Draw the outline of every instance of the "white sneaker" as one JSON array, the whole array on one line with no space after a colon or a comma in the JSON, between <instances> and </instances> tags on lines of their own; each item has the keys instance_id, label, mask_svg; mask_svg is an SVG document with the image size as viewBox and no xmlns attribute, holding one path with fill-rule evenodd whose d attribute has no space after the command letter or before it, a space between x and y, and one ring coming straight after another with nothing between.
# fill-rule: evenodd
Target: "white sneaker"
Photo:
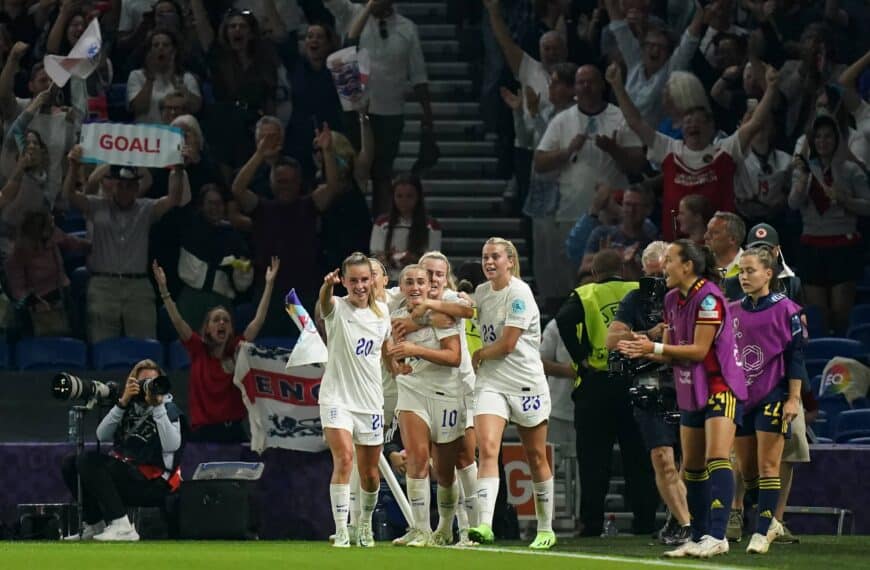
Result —
<instances>
[{"instance_id":1,"label":"white sneaker","mask_svg":"<svg viewBox=\"0 0 870 570\"><path fill-rule=\"evenodd\" d=\"M135 528L130 522L126 515L125 516L114 520L107 526L103 532L94 536L94 540L99 541L139 541L140 538Z\"/></svg>"},{"instance_id":2,"label":"white sneaker","mask_svg":"<svg viewBox=\"0 0 870 570\"><path fill-rule=\"evenodd\" d=\"M696 553L700 543L689 540L675 549L663 553L663 557L674 558L681 558L698 556Z\"/></svg>"},{"instance_id":3,"label":"white sneaker","mask_svg":"<svg viewBox=\"0 0 870 570\"><path fill-rule=\"evenodd\" d=\"M352 545L349 536L348 529L346 528L337 529L335 534L333 536L332 546L338 548L348 548Z\"/></svg>"},{"instance_id":4,"label":"white sneaker","mask_svg":"<svg viewBox=\"0 0 870 570\"><path fill-rule=\"evenodd\" d=\"M105 530L106 526L104 521L100 521L97 523L92 525L85 523L80 536L78 533L64 537L63 540L73 541L78 540L93 540L96 535L101 533Z\"/></svg>"},{"instance_id":5,"label":"white sneaker","mask_svg":"<svg viewBox=\"0 0 870 570\"><path fill-rule=\"evenodd\" d=\"M767 536L758 533L754 533L751 538L750 542L745 551L750 554L764 554L768 552L770 544Z\"/></svg>"},{"instance_id":6,"label":"white sneaker","mask_svg":"<svg viewBox=\"0 0 870 570\"><path fill-rule=\"evenodd\" d=\"M419 529L415 529L415 534L413 538L408 542L406 546L411 547L419 548L420 547L426 547L431 545L431 532Z\"/></svg>"},{"instance_id":7,"label":"white sneaker","mask_svg":"<svg viewBox=\"0 0 870 570\"><path fill-rule=\"evenodd\" d=\"M778 538L785 535L785 530L781 522L779 522L776 518L772 518L766 536L767 541L770 543L774 542Z\"/></svg>"},{"instance_id":8,"label":"white sneaker","mask_svg":"<svg viewBox=\"0 0 870 570\"><path fill-rule=\"evenodd\" d=\"M375 547L375 541L373 535L373 531L370 523L361 523L358 527L358 546L365 548L371 548Z\"/></svg>"},{"instance_id":9,"label":"white sneaker","mask_svg":"<svg viewBox=\"0 0 870 570\"><path fill-rule=\"evenodd\" d=\"M405 534L397 538L393 539L392 544L398 546L406 546L408 542L413 539L415 535L414 533L415 529L412 528L407 530Z\"/></svg>"},{"instance_id":10,"label":"white sneaker","mask_svg":"<svg viewBox=\"0 0 870 570\"><path fill-rule=\"evenodd\" d=\"M694 555L699 558L711 558L721 554L725 554L729 552L729 544L727 538L717 539L709 535L705 535L698 544L697 548Z\"/></svg>"},{"instance_id":11,"label":"white sneaker","mask_svg":"<svg viewBox=\"0 0 870 570\"><path fill-rule=\"evenodd\" d=\"M438 546L449 546L453 544L453 539L452 532L448 530L437 530L432 533L431 538L431 545Z\"/></svg>"}]
</instances>

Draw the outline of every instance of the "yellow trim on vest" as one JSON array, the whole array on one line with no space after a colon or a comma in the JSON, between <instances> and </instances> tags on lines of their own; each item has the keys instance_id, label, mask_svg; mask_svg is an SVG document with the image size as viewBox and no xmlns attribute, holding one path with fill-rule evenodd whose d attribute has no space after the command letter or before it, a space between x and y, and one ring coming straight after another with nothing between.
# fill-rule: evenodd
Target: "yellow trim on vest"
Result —
<instances>
[{"instance_id":1,"label":"yellow trim on vest","mask_svg":"<svg viewBox=\"0 0 870 570\"><path fill-rule=\"evenodd\" d=\"M590 349L587 361L589 367L595 370L606 370L607 366L608 351L606 347L606 339L608 326L614 320L619 303L627 293L638 288L638 282L614 280L602 283L591 283L578 287L575 291L583 306L585 315L584 323L578 324L577 328L578 334L577 338L582 344L582 334L584 326L590 343ZM583 379L578 374L575 384L575 388L579 386Z\"/></svg>"}]
</instances>

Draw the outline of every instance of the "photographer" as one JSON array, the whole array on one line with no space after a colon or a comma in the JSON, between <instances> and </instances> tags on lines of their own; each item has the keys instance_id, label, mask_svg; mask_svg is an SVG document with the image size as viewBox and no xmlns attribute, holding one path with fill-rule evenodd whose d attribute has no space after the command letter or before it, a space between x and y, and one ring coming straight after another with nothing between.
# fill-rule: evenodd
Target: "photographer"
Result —
<instances>
[{"instance_id":1,"label":"photographer","mask_svg":"<svg viewBox=\"0 0 870 570\"><path fill-rule=\"evenodd\" d=\"M659 540L665 545L679 545L687 541L691 534L685 487L680 477L675 458L675 449L679 449L679 425L665 422L664 411L658 401L648 403L635 401L633 413L651 460L659 493L670 513L667 523L658 533ZM658 291L654 286L649 290L642 285L640 289L628 293L619 304L615 319L608 328L607 347L613 351L620 340L631 339L633 332L645 334L652 340L660 341L664 330L663 315L664 282ZM646 247L642 255L643 272L646 278L662 278L662 258L668 244L657 240ZM639 386L640 375L634 375L633 382ZM665 386L660 385L656 390L660 395ZM670 391L674 390L671 382Z\"/></svg>"},{"instance_id":2,"label":"photographer","mask_svg":"<svg viewBox=\"0 0 870 570\"><path fill-rule=\"evenodd\" d=\"M630 383L624 379L611 377L608 372L607 328L618 304L631 290L637 289L638 283L624 281L622 277L622 255L614 250L606 249L596 253L591 264L594 282L578 287L564 303L556 317L560 335L573 360L577 375L573 393L579 474L581 487L580 519L583 525L580 536L599 536L603 530L605 497L609 486L611 455L614 442L618 440L624 468L628 501L634 513L632 533L647 534L653 530L657 500L655 495L652 471L633 417L629 393Z\"/></svg>"},{"instance_id":3,"label":"photographer","mask_svg":"<svg viewBox=\"0 0 870 570\"><path fill-rule=\"evenodd\" d=\"M175 491L181 483L179 462L176 456L182 445L180 414L170 395L160 395L156 393L169 386L158 386L157 377L165 378L164 373L153 360L143 360L135 365L128 378L122 395L96 428L99 442L113 442L112 451L107 455L92 451L66 458L62 467L63 478L73 495L77 495L77 475L80 476L84 525L82 533L66 538L71 540L138 541L139 535L127 517L126 510L128 506L162 506L167 495Z\"/></svg>"}]
</instances>

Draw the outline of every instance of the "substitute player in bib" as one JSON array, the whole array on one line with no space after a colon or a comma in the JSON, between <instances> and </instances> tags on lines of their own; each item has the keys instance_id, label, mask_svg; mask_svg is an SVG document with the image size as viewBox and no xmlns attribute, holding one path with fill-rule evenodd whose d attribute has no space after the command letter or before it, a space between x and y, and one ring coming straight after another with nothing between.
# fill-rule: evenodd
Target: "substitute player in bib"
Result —
<instances>
[{"instance_id":1,"label":"substitute player in bib","mask_svg":"<svg viewBox=\"0 0 870 570\"><path fill-rule=\"evenodd\" d=\"M499 483L497 463L504 429L509 421L517 425L534 483L537 535L530 548L549 549L557 542L552 527L553 501L553 477L546 455L547 423L551 407L549 388L539 353L541 338L540 313L530 289L520 278L520 267L516 249L510 241L494 237L487 240L482 250L482 268L488 281L477 288L473 297L477 308L479 325L484 346L473 354L472 363L476 372L476 381L474 402L475 426L480 455L477 493L479 524L468 532L472 540L484 544L493 542L492 520Z\"/></svg>"},{"instance_id":2,"label":"substitute player in bib","mask_svg":"<svg viewBox=\"0 0 870 570\"><path fill-rule=\"evenodd\" d=\"M405 335L404 340L395 343L389 354L398 359L404 359L410 368L408 372L395 376L399 388L397 410L400 429L407 456L407 491L413 517L408 535L399 544L415 547L432 545L441 546L452 544L452 527L438 529L433 535L430 528L430 491L429 466L431 443L438 482L437 496L439 515L452 524L457 498L453 488L455 463L460 448L465 422L464 398L458 368L461 362L461 331L455 323L447 328L424 326ZM402 269L399 281L405 304L393 314L392 318L405 318L418 305L426 299L430 289L428 272L419 264L411 264Z\"/></svg>"},{"instance_id":3,"label":"substitute player in bib","mask_svg":"<svg viewBox=\"0 0 870 570\"><path fill-rule=\"evenodd\" d=\"M728 552L729 546L725 533L734 494L733 470L729 458L737 426L741 423L743 402L747 395L745 379L739 361L733 333L733 323L724 298L716 283L719 277L711 250L688 240L677 240L666 249L664 268L667 286L671 289L665 297L665 329L662 342L653 342L644 336L634 334L634 340L621 340L617 348L632 358L642 357L672 364L678 404L681 414L681 437L684 473L693 539L664 555L670 557L695 556L705 558Z\"/></svg>"},{"instance_id":4,"label":"substitute player in bib","mask_svg":"<svg viewBox=\"0 0 870 570\"><path fill-rule=\"evenodd\" d=\"M319 294L318 304L326 326L329 356L321 383L319 400L321 421L334 464L330 487L331 504L336 527L334 547L350 547L350 539L347 525L350 497L350 477L355 450L361 486L360 496L361 512L358 530L358 545L365 547L374 547L371 519L377 501L379 482L378 462L383 442L383 396L381 360L386 357L391 329L387 305L374 298L371 266L367 256L355 252L343 261L340 278L338 269L326 275ZM333 287L341 282L349 294L339 298L332 295Z\"/></svg>"},{"instance_id":5,"label":"substitute player in bib","mask_svg":"<svg viewBox=\"0 0 870 570\"><path fill-rule=\"evenodd\" d=\"M780 524L774 517L781 488L780 465L786 438L790 437L790 423L799 413L802 406L801 389L806 373L803 357L804 331L800 315L801 307L776 290L777 260L767 248L752 248L743 253L739 261L739 280L746 297L731 304L736 342L742 357L748 390L742 426L737 431L735 443L739 466L747 488L744 504L758 504L757 527L747 548L748 553L765 554L778 533ZM752 494L748 489L758 490Z\"/></svg>"}]
</instances>

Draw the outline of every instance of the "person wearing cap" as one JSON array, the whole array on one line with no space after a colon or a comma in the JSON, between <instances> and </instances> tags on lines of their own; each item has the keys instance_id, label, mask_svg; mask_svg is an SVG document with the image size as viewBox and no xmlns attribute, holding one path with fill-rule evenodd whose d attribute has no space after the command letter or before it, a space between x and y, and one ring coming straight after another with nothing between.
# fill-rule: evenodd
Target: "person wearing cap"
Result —
<instances>
[{"instance_id":1,"label":"person wearing cap","mask_svg":"<svg viewBox=\"0 0 870 570\"><path fill-rule=\"evenodd\" d=\"M68 154L68 174L63 193L72 206L81 211L91 226L92 250L86 263L90 276L87 292L87 317L89 341L96 342L114 337L125 336L140 338L154 338L156 334L155 294L148 276L148 236L151 225L173 208L181 205L188 184L183 165L176 165L169 176L168 194L160 199L139 198L141 173L134 167L115 165L102 169L105 195L86 195L67 182L77 178L83 149L77 145Z\"/></svg>"},{"instance_id":2,"label":"person wearing cap","mask_svg":"<svg viewBox=\"0 0 870 570\"><path fill-rule=\"evenodd\" d=\"M761 247L768 248L778 261L780 270L777 276L779 288L778 292L782 293L799 304L803 304L803 294L801 280L786 263L782 253L779 235L774 227L766 223L761 223L752 227L748 233L746 243L746 249ZM733 301L741 299L744 294L740 286L738 276L727 276L722 283L722 287L728 300Z\"/></svg>"}]
</instances>

